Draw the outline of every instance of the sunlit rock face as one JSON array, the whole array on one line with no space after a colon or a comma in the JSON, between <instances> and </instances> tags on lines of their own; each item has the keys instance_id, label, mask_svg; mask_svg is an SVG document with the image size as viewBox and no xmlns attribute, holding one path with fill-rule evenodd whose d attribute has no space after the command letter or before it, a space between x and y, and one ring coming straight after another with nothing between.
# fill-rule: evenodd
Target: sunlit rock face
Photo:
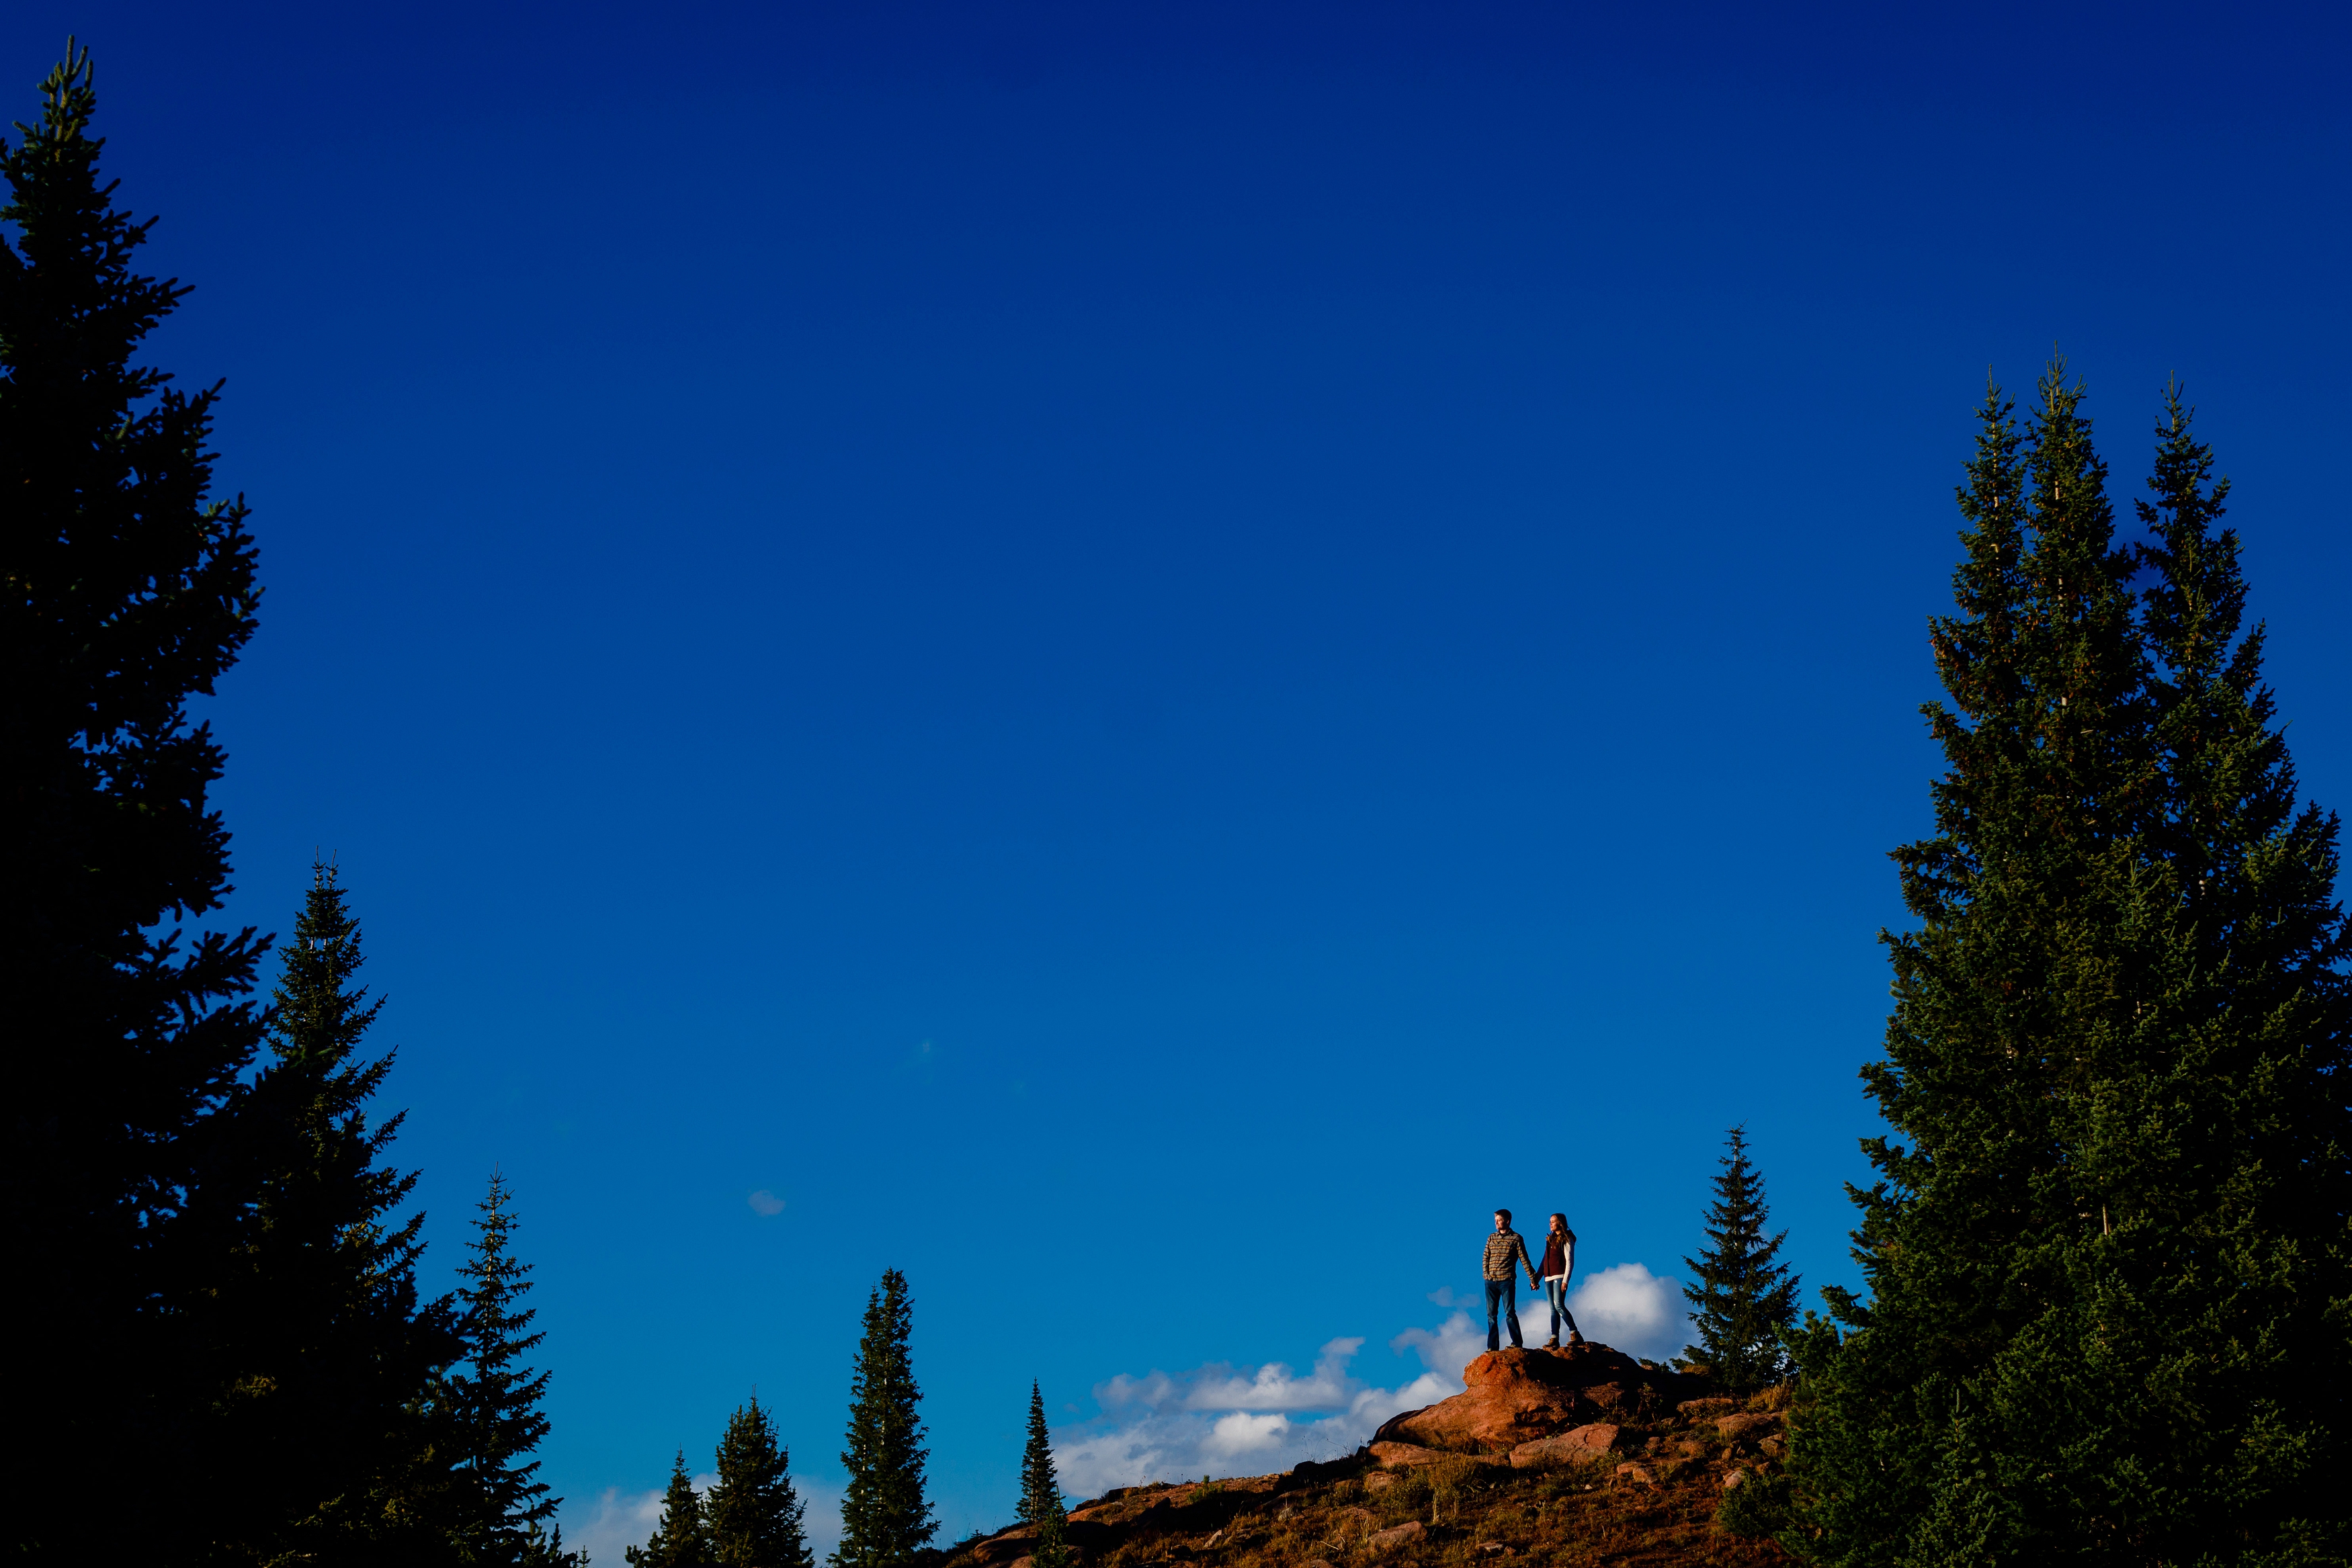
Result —
<instances>
[{"instance_id":1,"label":"sunlit rock face","mask_svg":"<svg viewBox=\"0 0 2352 1568\"><path fill-rule=\"evenodd\" d=\"M1376 1456L1388 1444L1454 1453L1501 1455L1577 1428L1635 1418L1643 1411L1664 1409L1705 1391L1699 1380L1643 1364L1609 1346L1591 1343L1550 1349L1506 1349L1480 1354L1464 1369L1465 1392L1430 1406L1394 1416L1373 1434Z\"/></svg>"}]
</instances>

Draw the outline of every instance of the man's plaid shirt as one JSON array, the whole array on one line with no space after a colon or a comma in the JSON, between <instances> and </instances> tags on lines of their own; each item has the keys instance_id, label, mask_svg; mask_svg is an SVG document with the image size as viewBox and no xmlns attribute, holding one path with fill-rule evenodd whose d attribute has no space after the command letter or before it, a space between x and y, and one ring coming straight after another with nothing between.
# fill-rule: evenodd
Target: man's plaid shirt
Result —
<instances>
[{"instance_id":1,"label":"man's plaid shirt","mask_svg":"<svg viewBox=\"0 0 2352 1568\"><path fill-rule=\"evenodd\" d=\"M1532 1278L1535 1270L1523 1239L1516 1231L1508 1229L1487 1236L1482 1259L1483 1277L1488 1281L1503 1281L1514 1278L1514 1263L1525 1266Z\"/></svg>"}]
</instances>

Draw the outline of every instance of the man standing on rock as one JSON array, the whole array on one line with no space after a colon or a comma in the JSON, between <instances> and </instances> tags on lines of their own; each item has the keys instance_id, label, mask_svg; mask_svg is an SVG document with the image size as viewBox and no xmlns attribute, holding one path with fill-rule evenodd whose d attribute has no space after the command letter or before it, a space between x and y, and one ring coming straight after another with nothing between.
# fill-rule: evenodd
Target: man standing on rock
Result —
<instances>
[{"instance_id":1,"label":"man standing on rock","mask_svg":"<svg viewBox=\"0 0 2352 1568\"><path fill-rule=\"evenodd\" d=\"M1526 1267L1533 1291L1540 1281L1522 1238L1511 1228L1511 1211L1500 1207L1494 1213L1494 1233L1486 1239L1482 1260L1488 1325L1488 1351L1500 1349L1497 1323L1498 1304L1507 1322L1513 1348L1523 1348L1519 1323L1516 1312L1516 1265Z\"/></svg>"},{"instance_id":2,"label":"man standing on rock","mask_svg":"<svg viewBox=\"0 0 2352 1568\"><path fill-rule=\"evenodd\" d=\"M1541 1265L1542 1286L1551 1315L1550 1334L1547 1348L1559 1348L1560 1329L1565 1321L1571 1345L1584 1343L1566 1302L1567 1287L1572 1273L1576 1237L1567 1225L1564 1214L1555 1213L1550 1216L1545 1257Z\"/></svg>"}]
</instances>

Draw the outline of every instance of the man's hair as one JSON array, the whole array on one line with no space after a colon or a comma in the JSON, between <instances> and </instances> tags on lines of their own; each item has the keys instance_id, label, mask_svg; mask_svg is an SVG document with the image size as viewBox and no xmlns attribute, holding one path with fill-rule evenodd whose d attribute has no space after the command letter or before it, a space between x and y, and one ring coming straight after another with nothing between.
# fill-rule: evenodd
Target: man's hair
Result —
<instances>
[{"instance_id":1,"label":"man's hair","mask_svg":"<svg viewBox=\"0 0 2352 1568\"><path fill-rule=\"evenodd\" d=\"M1507 1223L1512 1217L1510 1209L1506 1208L1498 1208L1493 1212L1496 1216L1502 1218Z\"/></svg>"}]
</instances>

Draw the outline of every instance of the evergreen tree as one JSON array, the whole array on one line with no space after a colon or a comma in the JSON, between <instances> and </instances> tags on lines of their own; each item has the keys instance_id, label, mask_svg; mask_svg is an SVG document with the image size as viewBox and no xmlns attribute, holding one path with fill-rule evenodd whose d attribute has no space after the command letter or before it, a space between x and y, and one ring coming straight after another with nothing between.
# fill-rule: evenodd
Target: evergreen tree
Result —
<instances>
[{"instance_id":1,"label":"evergreen tree","mask_svg":"<svg viewBox=\"0 0 2352 1568\"><path fill-rule=\"evenodd\" d=\"M699 1499L688 1475L681 1449L676 1458L658 1523L645 1547L627 1547L624 1556L630 1568L718 1568Z\"/></svg>"},{"instance_id":2,"label":"evergreen tree","mask_svg":"<svg viewBox=\"0 0 2352 1568\"><path fill-rule=\"evenodd\" d=\"M247 1000L265 945L251 933L184 935L184 924L217 910L228 883L227 833L206 797L224 758L207 726L189 723L186 705L231 666L257 624L256 557L242 503L210 499L213 389L184 395L163 371L135 362L142 340L187 291L132 270L152 224L115 209L89 129L97 102L89 55L72 47L44 82L38 121L0 150L0 993L7 998L12 1081L0 1175L14 1291L11 1423L33 1434L7 1471L8 1521L21 1561L86 1554L90 1521L104 1518L111 1551L160 1561L208 1536L216 1500L193 1479L215 1436L215 1390L198 1381L211 1364L184 1312L203 1301L242 1238L188 1213L236 1119L224 1114L261 1041L261 1019Z\"/></svg>"},{"instance_id":3,"label":"evergreen tree","mask_svg":"<svg viewBox=\"0 0 2352 1568\"><path fill-rule=\"evenodd\" d=\"M244 1517L216 1523L216 1536L256 1562L382 1555L414 1563L434 1555L419 1493L436 1490L422 1402L436 1375L461 1349L448 1302L420 1304L415 1277L423 1215L394 1218L417 1179L382 1162L404 1116L370 1126L367 1108L393 1063L391 1055L364 1059L358 1049L383 1005L352 981L362 964L361 934L333 866L317 862L271 1009L273 1058L259 1074L243 1109L245 1147L259 1166L254 1180L235 1183L259 1194L241 1270L217 1299L219 1384L249 1393L225 1406L226 1430L214 1453L213 1479Z\"/></svg>"},{"instance_id":4,"label":"evergreen tree","mask_svg":"<svg viewBox=\"0 0 2352 1568\"><path fill-rule=\"evenodd\" d=\"M521 1307L531 1270L511 1253L512 1195L496 1170L480 1208L469 1259L460 1265L464 1367L447 1377L441 1401L441 1423L456 1490L451 1529L470 1559L489 1564L537 1561L560 1548L544 1531L561 1500L536 1476L541 1462L530 1457L551 1425L541 1406L551 1374L525 1365L524 1359L543 1342L544 1333L529 1332L536 1310Z\"/></svg>"},{"instance_id":5,"label":"evergreen tree","mask_svg":"<svg viewBox=\"0 0 2352 1568\"><path fill-rule=\"evenodd\" d=\"M938 1529L925 1494L926 1451L916 1407L920 1398L909 1359L910 1303L904 1274L892 1268L870 1295L853 1378L853 1402L842 1460L849 1479L842 1510L843 1537L829 1561L838 1568L905 1568Z\"/></svg>"},{"instance_id":6,"label":"evergreen tree","mask_svg":"<svg viewBox=\"0 0 2352 1568\"><path fill-rule=\"evenodd\" d=\"M1864 1145L1881 1179L1863 1193L1856 1247L1870 1294L1826 1291L1835 1322L1810 1324L1801 1354L1812 1399L1793 1445L1810 1554L1833 1563L2245 1563L2339 1560L2346 1544L2342 1490L2316 1483L2336 1448L2352 1301L2352 1137L2345 1095L2347 936L2333 892L2336 821L2294 802L2294 776L2259 674L2260 630L2242 637L2235 538L2210 531L2223 498L2176 394L2167 403L2145 549L2118 551L2080 396L2054 366L2024 437L1991 397L1967 487L1958 617L1936 622L1934 646L1952 706L1928 710L1948 767L1935 789L1937 834L1896 853L1916 931L1888 938L1897 979L1886 1054L1864 1077L1897 1136ZM2133 569L2149 581L2134 616Z\"/></svg>"},{"instance_id":7,"label":"evergreen tree","mask_svg":"<svg viewBox=\"0 0 2352 1568\"><path fill-rule=\"evenodd\" d=\"M1684 1289L1701 1343L1685 1354L1706 1364L1714 1378L1733 1393L1745 1394L1780 1380L1787 1373L1781 1336L1794 1325L1799 1281L1787 1266L1775 1262L1787 1231L1765 1239L1769 1217L1762 1178L1747 1157L1743 1126L1733 1126L1727 1138L1730 1153L1720 1161L1723 1168L1715 1180L1716 1198L1706 1210L1706 1232L1712 1246L1685 1263L1700 1283Z\"/></svg>"},{"instance_id":8,"label":"evergreen tree","mask_svg":"<svg viewBox=\"0 0 2352 1568\"><path fill-rule=\"evenodd\" d=\"M1067 1568L1069 1557L1066 1541L1066 1511L1053 1458L1040 1388L1034 1381L1017 1517L1035 1528L1035 1544L1032 1554L1035 1568Z\"/></svg>"},{"instance_id":9,"label":"evergreen tree","mask_svg":"<svg viewBox=\"0 0 2352 1568\"><path fill-rule=\"evenodd\" d=\"M702 1506L714 1556L726 1568L812 1568L813 1558L804 1540L803 1504L790 1478L788 1448L780 1442L773 1421L754 1398L731 1415L716 1454L718 1480Z\"/></svg>"},{"instance_id":10,"label":"evergreen tree","mask_svg":"<svg viewBox=\"0 0 2352 1568\"><path fill-rule=\"evenodd\" d=\"M517 1560L522 1568L589 1568L589 1557L584 1550L567 1550L563 1544L560 1524L551 1525L535 1521L526 1531Z\"/></svg>"}]
</instances>

